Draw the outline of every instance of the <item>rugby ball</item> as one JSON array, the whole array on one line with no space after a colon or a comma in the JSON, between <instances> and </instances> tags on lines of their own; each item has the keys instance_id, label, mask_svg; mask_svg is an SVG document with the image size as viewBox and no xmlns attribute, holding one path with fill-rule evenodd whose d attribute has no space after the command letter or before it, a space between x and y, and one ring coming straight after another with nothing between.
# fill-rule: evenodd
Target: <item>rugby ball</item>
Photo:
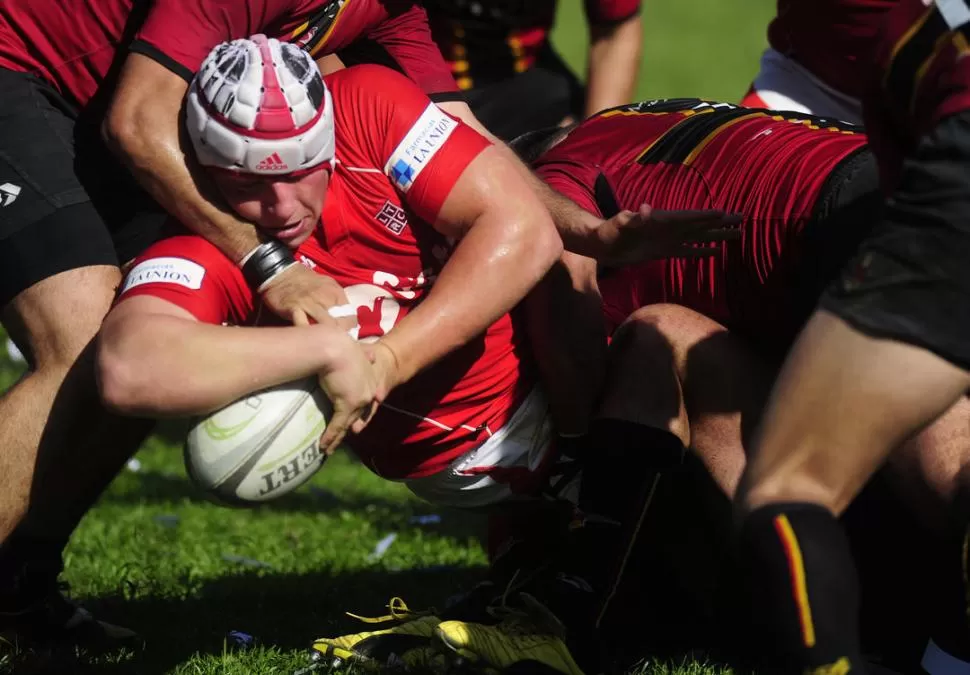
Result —
<instances>
[{"instance_id":1,"label":"rugby ball","mask_svg":"<svg viewBox=\"0 0 970 675\"><path fill-rule=\"evenodd\" d=\"M256 392L200 419L194 419L184 447L185 464L190 479L217 501L233 505L253 505L272 500L290 492L304 483L320 469L325 459L319 448L319 440L332 413L332 406L320 387L315 376Z\"/></svg>"}]
</instances>

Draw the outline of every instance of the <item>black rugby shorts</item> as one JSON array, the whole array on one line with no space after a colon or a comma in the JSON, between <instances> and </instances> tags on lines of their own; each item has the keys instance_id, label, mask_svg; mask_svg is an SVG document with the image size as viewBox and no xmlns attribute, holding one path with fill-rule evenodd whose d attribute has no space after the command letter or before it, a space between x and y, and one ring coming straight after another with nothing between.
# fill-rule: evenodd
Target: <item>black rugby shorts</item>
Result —
<instances>
[{"instance_id":1,"label":"black rugby shorts","mask_svg":"<svg viewBox=\"0 0 970 675\"><path fill-rule=\"evenodd\" d=\"M868 336L890 339L927 349L959 367L970 370L970 110L947 117L921 139L914 153L904 162L898 187L886 201L884 215L839 277L823 294L820 305Z\"/></svg>"},{"instance_id":2,"label":"black rugby shorts","mask_svg":"<svg viewBox=\"0 0 970 675\"><path fill-rule=\"evenodd\" d=\"M113 158L100 139L100 119L79 122L76 108L51 85L36 76L0 69L0 191L0 308L4 307L18 294L44 279L69 270L96 265L120 265L154 240L166 218L164 212L139 188L130 174Z\"/></svg>"}]
</instances>

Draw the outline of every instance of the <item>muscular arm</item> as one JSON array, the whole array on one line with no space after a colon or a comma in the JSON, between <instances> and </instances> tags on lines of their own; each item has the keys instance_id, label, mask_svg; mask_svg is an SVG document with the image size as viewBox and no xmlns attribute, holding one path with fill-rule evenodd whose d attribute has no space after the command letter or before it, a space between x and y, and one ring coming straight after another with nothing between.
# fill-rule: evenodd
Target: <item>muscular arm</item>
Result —
<instances>
[{"instance_id":1,"label":"muscular arm","mask_svg":"<svg viewBox=\"0 0 970 675\"><path fill-rule=\"evenodd\" d=\"M123 301L107 315L99 339L98 362L99 384L104 401L118 412L155 417L195 415L215 410L256 390L328 371L345 348L358 348L343 330L324 324L301 327L229 327L199 322L191 313L165 300L149 296L138 296Z\"/></svg>"},{"instance_id":2,"label":"muscular arm","mask_svg":"<svg viewBox=\"0 0 970 675\"><path fill-rule=\"evenodd\" d=\"M461 239L439 276L427 298L397 324L382 341L396 356L400 380L405 380L479 334L518 303L542 278L561 254L562 246L553 223L532 191L521 181L501 150L490 146L468 165L442 206L435 227L445 235Z\"/></svg>"},{"instance_id":3,"label":"muscular arm","mask_svg":"<svg viewBox=\"0 0 970 675\"><path fill-rule=\"evenodd\" d=\"M642 23L639 13L619 23L611 24L591 25L590 30L591 37L587 76L587 94L585 114L589 116L602 110L627 103L634 98L639 69L642 46Z\"/></svg>"},{"instance_id":4,"label":"muscular arm","mask_svg":"<svg viewBox=\"0 0 970 675\"><path fill-rule=\"evenodd\" d=\"M230 212L203 173L185 152L189 142L181 140L180 112L187 87L185 80L152 59L139 53L131 53L122 68L117 90L103 125L103 132L107 143L120 157L150 194L169 212L189 228L212 242L236 263L260 243L255 227L241 220Z\"/></svg>"}]
</instances>

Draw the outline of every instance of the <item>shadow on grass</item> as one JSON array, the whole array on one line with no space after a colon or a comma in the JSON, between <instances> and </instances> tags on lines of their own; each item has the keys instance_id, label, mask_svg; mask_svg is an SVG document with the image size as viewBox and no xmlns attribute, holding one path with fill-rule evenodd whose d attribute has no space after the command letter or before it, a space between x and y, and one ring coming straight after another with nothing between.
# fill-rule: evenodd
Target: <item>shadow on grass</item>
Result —
<instances>
[{"instance_id":1,"label":"shadow on grass","mask_svg":"<svg viewBox=\"0 0 970 675\"><path fill-rule=\"evenodd\" d=\"M252 509L276 513L318 513L353 512L368 520L380 522L382 526L397 530L420 527L410 519L418 516L439 515L440 522L420 524L421 529L433 534L463 542L472 536L482 539L485 533L485 513L445 508L421 501L404 501L391 499L375 494L339 494L318 486L309 486ZM105 504L155 504L165 502L178 503L184 501L210 505L214 508L239 509L239 507L225 506L213 502L187 478L176 474L145 472L137 476L138 487L119 493L109 493L103 499Z\"/></svg>"},{"instance_id":2,"label":"shadow on grass","mask_svg":"<svg viewBox=\"0 0 970 675\"><path fill-rule=\"evenodd\" d=\"M196 654L220 655L233 642L227 635L233 630L253 635L258 645L288 650L300 650L308 647L314 638L370 630L374 627L345 616L344 611L350 611L365 616L387 615L386 603L395 594L404 597L412 609L442 608L450 595L466 590L483 577L485 568L467 568L390 571L381 567L370 570L292 575L271 575L250 573L228 576L207 583L191 597L150 597L127 600L119 596L109 596L86 602L86 606L99 616L128 626L146 637L146 648L127 661L112 663L101 662L77 671L116 674L154 675L169 672Z\"/></svg>"}]
</instances>

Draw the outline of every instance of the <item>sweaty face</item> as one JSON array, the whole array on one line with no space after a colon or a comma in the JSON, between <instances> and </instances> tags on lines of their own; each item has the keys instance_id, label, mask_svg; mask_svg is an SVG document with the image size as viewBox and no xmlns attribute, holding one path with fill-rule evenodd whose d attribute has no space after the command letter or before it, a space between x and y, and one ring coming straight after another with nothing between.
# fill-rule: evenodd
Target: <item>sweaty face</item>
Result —
<instances>
[{"instance_id":1,"label":"sweaty face","mask_svg":"<svg viewBox=\"0 0 970 675\"><path fill-rule=\"evenodd\" d=\"M267 234L272 235L290 248L295 249L309 237L319 222L329 182L329 170L323 167L308 174L296 176L274 176L221 172L214 172L213 176L219 189L230 205L242 218L255 224Z\"/></svg>"}]
</instances>

